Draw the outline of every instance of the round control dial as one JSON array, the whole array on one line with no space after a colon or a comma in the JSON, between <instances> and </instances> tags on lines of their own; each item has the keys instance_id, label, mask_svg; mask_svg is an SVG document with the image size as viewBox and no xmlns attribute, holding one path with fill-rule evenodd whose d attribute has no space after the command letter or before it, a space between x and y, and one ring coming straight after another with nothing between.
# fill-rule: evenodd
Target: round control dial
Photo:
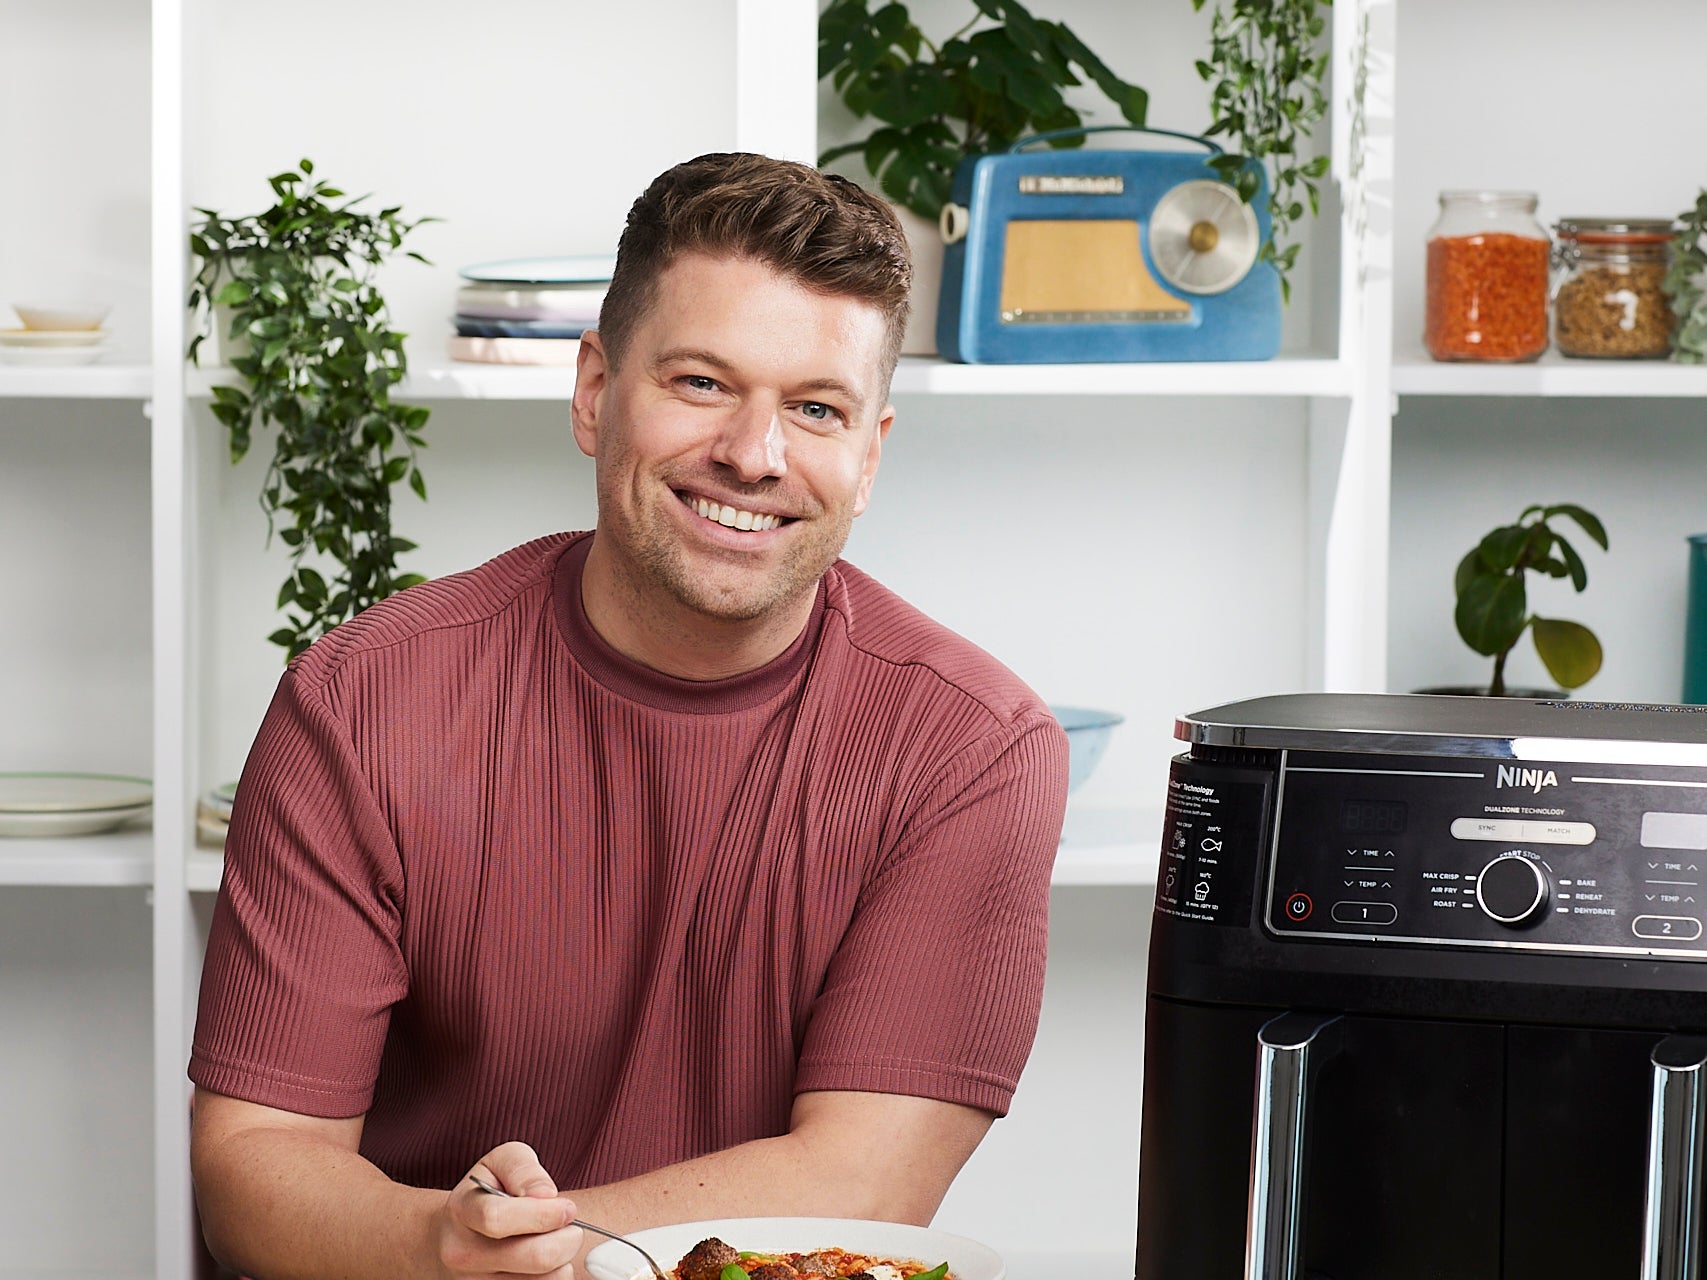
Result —
<instances>
[{"instance_id":1,"label":"round control dial","mask_svg":"<svg viewBox=\"0 0 1707 1280\"><path fill-rule=\"evenodd\" d=\"M1515 927L1536 919L1547 906L1549 887L1545 873L1536 862L1518 853L1507 853L1495 859L1484 867L1477 881L1476 896L1478 905L1492 920Z\"/></svg>"}]
</instances>

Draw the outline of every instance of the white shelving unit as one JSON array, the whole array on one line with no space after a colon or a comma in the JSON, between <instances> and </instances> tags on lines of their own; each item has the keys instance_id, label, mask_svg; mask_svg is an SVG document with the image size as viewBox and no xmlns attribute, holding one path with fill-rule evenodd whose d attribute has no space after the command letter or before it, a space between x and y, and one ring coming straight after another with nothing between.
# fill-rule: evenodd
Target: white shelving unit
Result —
<instances>
[{"instance_id":1,"label":"white shelving unit","mask_svg":"<svg viewBox=\"0 0 1707 1280\"><path fill-rule=\"evenodd\" d=\"M50 1274L187 1280L194 1270L183 1076L205 923L221 860L193 843L195 796L234 775L278 670L265 642L280 562L260 546L255 459L232 469L205 404L216 370L185 370L185 228L192 205L245 209L265 198L261 178L310 153L321 168L448 219L420 243L435 267L398 269L386 289L412 341L407 396L432 406L431 504L405 513L429 574L448 572L536 534L590 521L590 469L568 443L565 415L573 371L447 364L439 341L459 262L609 250L627 202L650 175L685 155L736 147L810 159L820 140L811 0L672 2L667 43L649 6L558 13L518 0L467 8L425 0L406 16L305 0L287 24L260 6L207 0L94 0L78 7L0 0L0 94L28 193L0 211L0 304L68 282L115 298L115 357L87 368L0 367L0 590L29 627L0 630L10 721L0 737L0 767L105 768L156 779L152 827L72 840L0 841L0 901L60 944L56 969L29 966L43 939L21 927L0 935L0 1018L34 1061L79 1064L0 1105L0 1137L54 1134L0 1182L0 1280ZM1325 213L1311 231L1281 359L1261 364L971 367L907 357L894 380L899 416L872 511L857 526L849 557L1010 663L1052 701L1110 705L1128 716L1071 810L1057 867L1050 985L1037 1047L1011 1117L996 1127L944 1204L939 1224L996 1243L1020 1280L1043 1275L1059 1233L1084 1241L1081 1272L1123 1280L1134 1226L1144 946L1173 716L1221 701L1288 688L1398 689L1465 678L1450 620L1450 569L1472 538L1530 501L1581 501L1607 518L1619 559L1590 559L1591 591L1575 609L1607 640L1606 697L1669 698L1681 632L1681 532L1707 527L1699 495L1707 371L1650 363L1433 364L1418 349L1421 238L1439 188L1478 185L1541 189L1548 214L1680 209L1707 178L1662 165L1664 119L1689 120L1687 41L1660 34L1707 29L1696 0L1656 0L1613 30L1563 28L1534 0L1489 11L1474 0L1431 0L1426 24L1394 0L1342 0L1332 8L1334 87ZM1150 92L1156 124L1200 128L1203 90L1190 66L1208 16L1103 0L1059 0L1060 16ZM1574 147L1513 147L1512 136L1551 137L1563 103L1601 55L1648 67L1643 102L1571 115ZM28 116L24 99L94 73L121 109ZM96 1168L122 1202L104 1221L68 1230L58 1209ZM120 1113L148 1095L148 1137L119 1143L85 1118ZM360 91L324 67L327 31L360 52ZM134 992L148 973L147 1018L114 1016L111 992ZM106 1032L99 1065L85 1045Z\"/></svg>"}]
</instances>

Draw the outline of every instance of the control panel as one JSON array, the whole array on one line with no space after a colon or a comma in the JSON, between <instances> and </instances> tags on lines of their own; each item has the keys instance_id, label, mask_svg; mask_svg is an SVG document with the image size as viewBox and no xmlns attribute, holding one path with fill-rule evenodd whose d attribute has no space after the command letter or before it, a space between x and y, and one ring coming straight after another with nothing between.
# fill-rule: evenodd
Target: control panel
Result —
<instances>
[{"instance_id":1,"label":"control panel","mask_svg":"<svg viewBox=\"0 0 1707 1280\"><path fill-rule=\"evenodd\" d=\"M1408 942L1707 957L1707 770L1677 766L1505 761L1481 758L1292 752L1282 754L1265 911L1268 927L1283 935L1390 939Z\"/></svg>"}]
</instances>

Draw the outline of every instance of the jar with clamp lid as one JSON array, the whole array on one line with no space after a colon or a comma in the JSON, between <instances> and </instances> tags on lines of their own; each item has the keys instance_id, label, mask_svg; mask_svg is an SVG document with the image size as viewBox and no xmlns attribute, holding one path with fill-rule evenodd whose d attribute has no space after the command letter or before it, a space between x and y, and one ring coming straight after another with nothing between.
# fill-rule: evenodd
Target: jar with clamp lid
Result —
<instances>
[{"instance_id":1,"label":"jar with clamp lid","mask_svg":"<svg viewBox=\"0 0 1707 1280\"><path fill-rule=\"evenodd\" d=\"M1565 356L1593 358L1662 358L1669 355L1674 316L1662 286L1669 264L1673 225L1669 219L1576 218L1561 218L1556 227L1554 314L1554 341Z\"/></svg>"},{"instance_id":2,"label":"jar with clamp lid","mask_svg":"<svg viewBox=\"0 0 1707 1280\"><path fill-rule=\"evenodd\" d=\"M1437 360L1524 362L1541 356L1548 344L1548 309L1551 244L1547 231L1536 219L1537 195L1525 192L1477 191L1445 191L1440 194L1440 214L1428 233L1424 342L1430 354Z\"/></svg>"}]
</instances>

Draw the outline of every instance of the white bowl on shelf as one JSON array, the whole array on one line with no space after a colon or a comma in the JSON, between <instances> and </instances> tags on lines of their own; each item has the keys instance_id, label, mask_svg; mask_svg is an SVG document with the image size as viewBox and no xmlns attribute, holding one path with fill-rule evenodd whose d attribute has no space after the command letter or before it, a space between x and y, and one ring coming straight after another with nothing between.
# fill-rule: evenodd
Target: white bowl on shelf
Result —
<instances>
[{"instance_id":1,"label":"white bowl on shelf","mask_svg":"<svg viewBox=\"0 0 1707 1280\"><path fill-rule=\"evenodd\" d=\"M61 302L14 302L13 308L28 331L97 331L111 310L110 303L65 301Z\"/></svg>"},{"instance_id":2,"label":"white bowl on shelf","mask_svg":"<svg viewBox=\"0 0 1707 1280\"><path fill-rule=\"evenodd\" d=\"M1117 712L1076 706L1051 705L1049 709L1067 733L1070 753L1069 766L1069 793L1077 790L1089 777L1105 752L1112 729L1124 721L1124 716Z\"/></svg>"}]
</instances>

